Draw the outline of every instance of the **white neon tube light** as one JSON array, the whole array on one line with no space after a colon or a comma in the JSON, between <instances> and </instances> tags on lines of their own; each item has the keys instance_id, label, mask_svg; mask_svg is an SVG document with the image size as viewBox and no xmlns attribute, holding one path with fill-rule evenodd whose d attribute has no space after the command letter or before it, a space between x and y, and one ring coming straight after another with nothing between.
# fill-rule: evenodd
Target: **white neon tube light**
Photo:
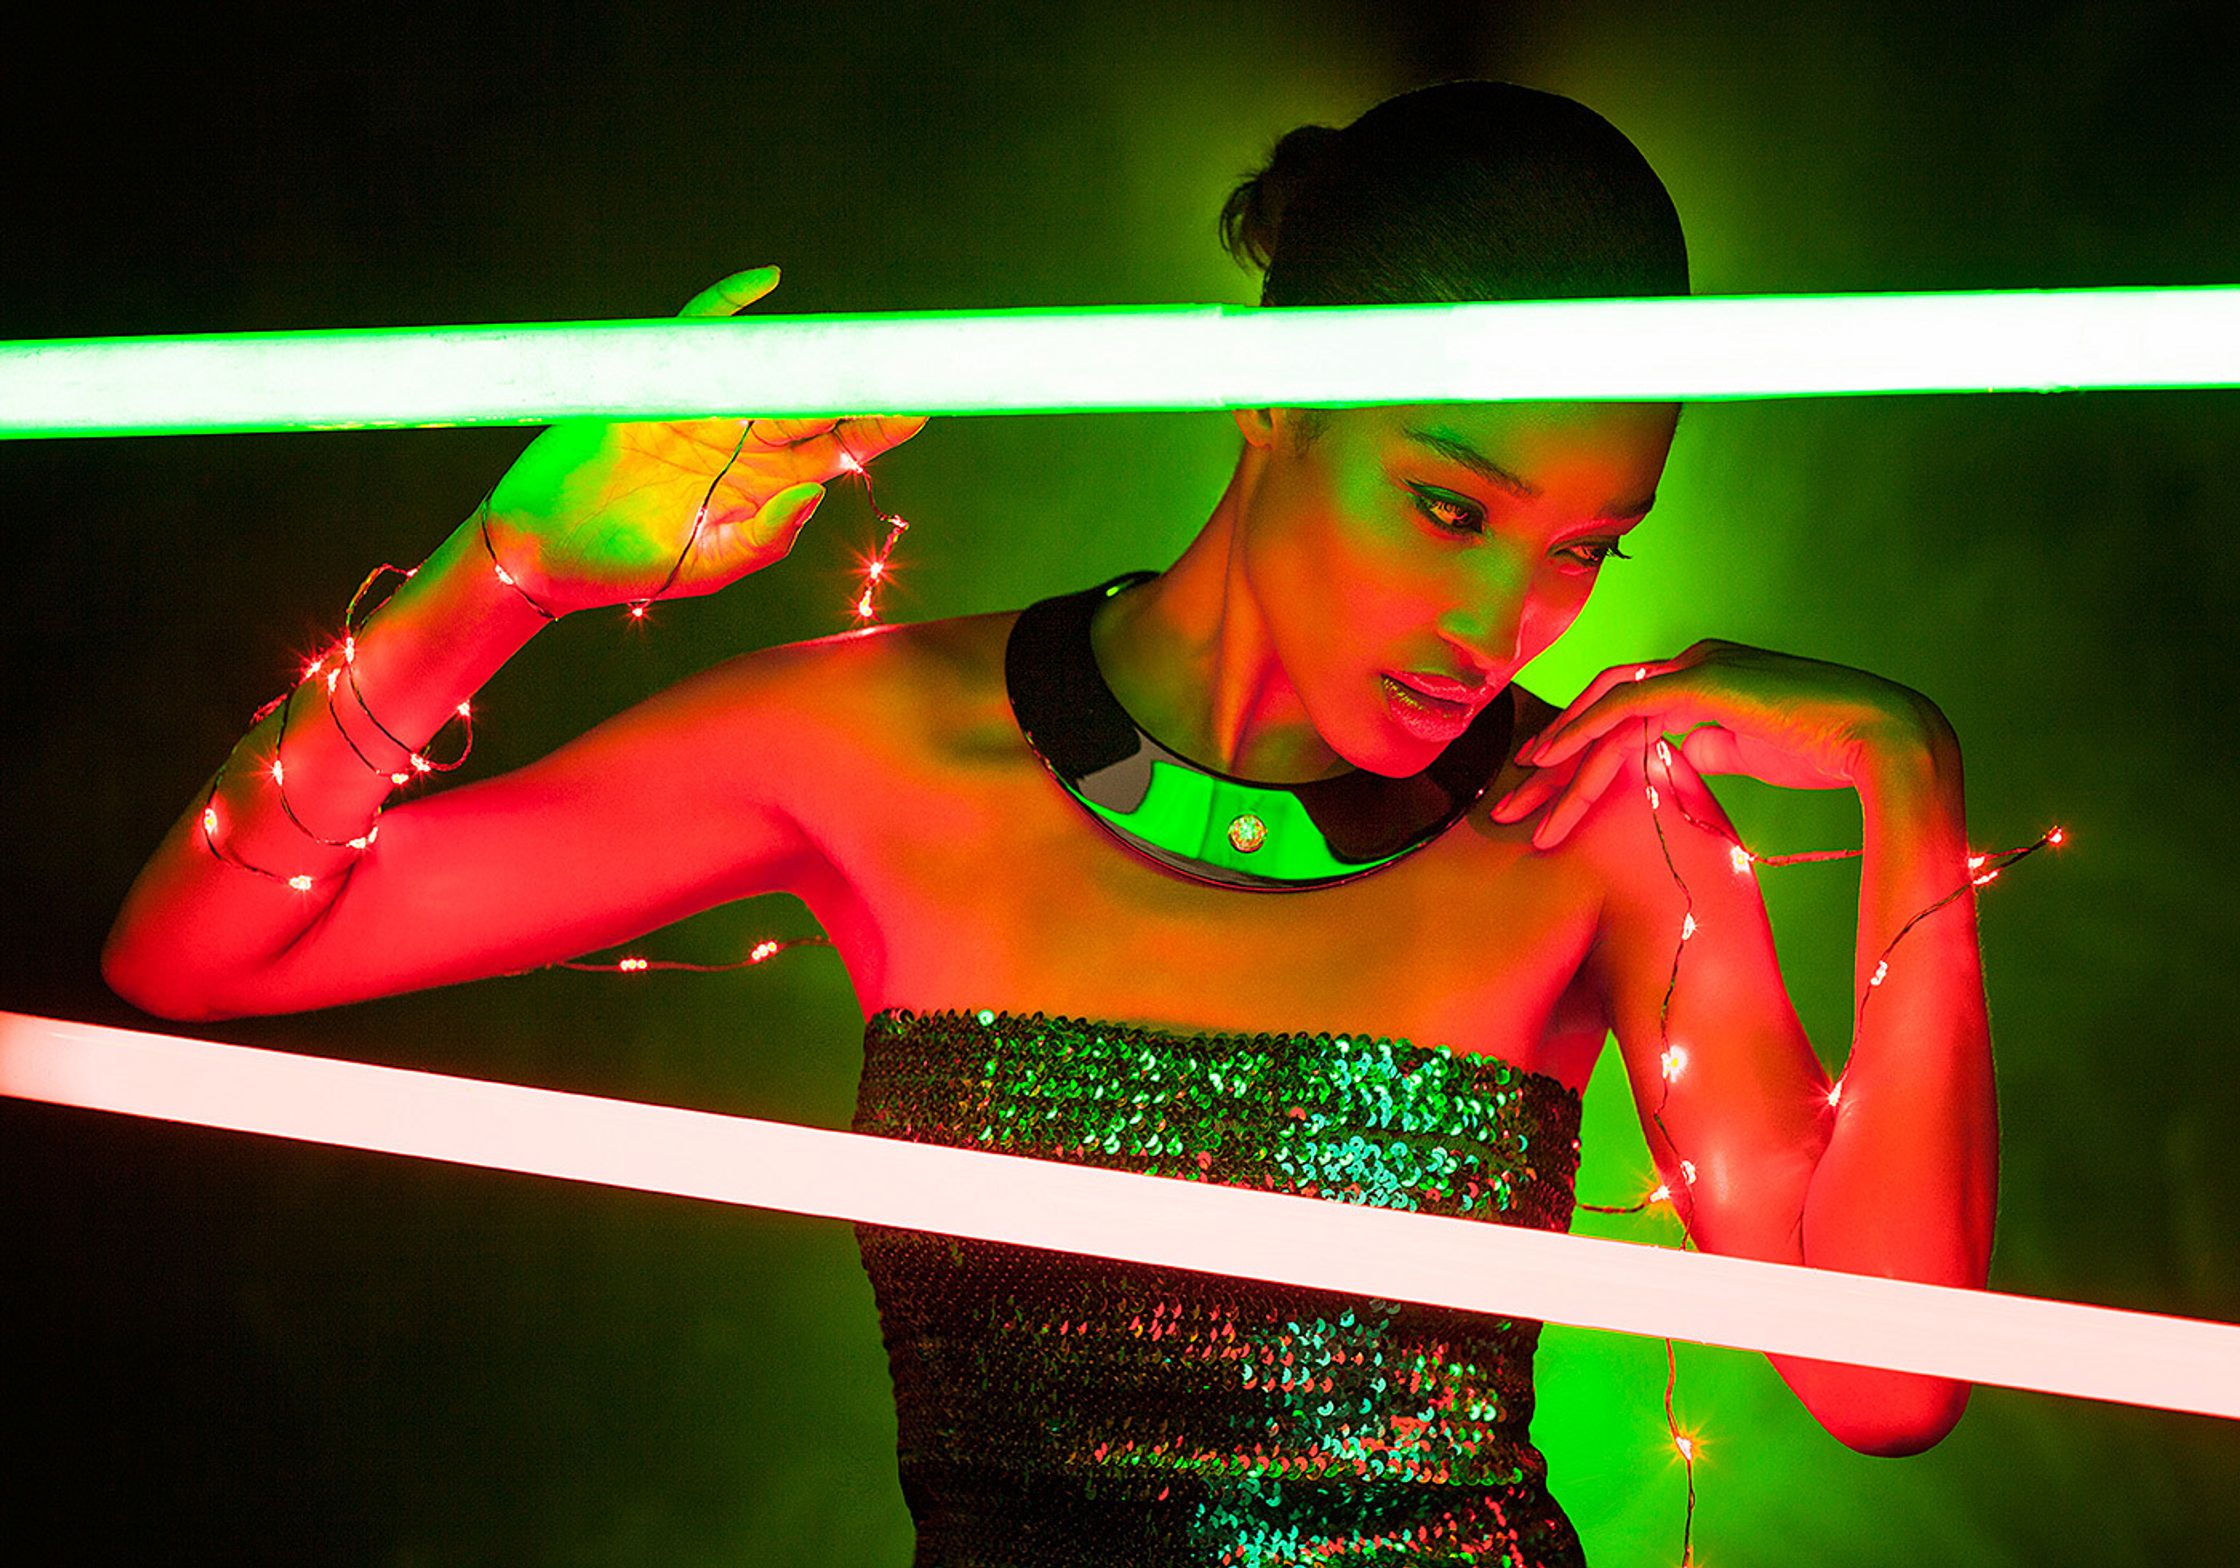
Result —
<instances>
[{"instance_id":1,"label":"white neon tube light","mask_svg":"<svg viewBox=\"0 0 2240 1568\"><path fill-rule=\"evenodd\" d=\"M2240 1419L2240 1326L1753 1261L718 1115L0 1012L0 1095L758 1207L1644 1335L1652 1335Z\"/></svg>"}]
</instances>

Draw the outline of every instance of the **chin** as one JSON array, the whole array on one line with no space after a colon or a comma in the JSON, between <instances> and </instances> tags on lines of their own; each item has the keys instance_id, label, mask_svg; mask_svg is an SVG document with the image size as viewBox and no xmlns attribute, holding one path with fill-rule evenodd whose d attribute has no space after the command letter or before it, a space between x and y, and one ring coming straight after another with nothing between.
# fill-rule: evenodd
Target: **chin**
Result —
<instances>
[{"instance_id":1,"label":"chin","mask_svg":"<svg viewBox=\"0 0 2240 1568\"><path fill-rule=\"evenodd\" d=\"M1398 732L1381 743L1373 753L1358 756L1341 751L1345 760L1361 770L1392 778L1405 778L1420 773L1443 752L1446 743L1426 741Z\"/></svg>"}]
</instances>

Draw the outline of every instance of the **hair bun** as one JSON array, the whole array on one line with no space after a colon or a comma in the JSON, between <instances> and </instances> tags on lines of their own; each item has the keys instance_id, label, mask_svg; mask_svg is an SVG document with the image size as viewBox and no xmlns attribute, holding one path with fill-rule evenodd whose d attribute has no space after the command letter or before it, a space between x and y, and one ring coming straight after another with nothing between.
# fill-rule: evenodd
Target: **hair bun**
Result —
<instances>
[{"instance_id":1,"label":"hair bun","mask_svg":"<svg viewBox=\"0 0 2240 1568\"><path fill-rule=\"evenodd\" d=\"M1336 155L1342 131L1328 125L1310 124L1297 127L1278 140L1265 167L1237 185L1223 205L1219 222L1223 245L1240 265L1265 270L1274 256L1284 214L1300 190L1313 183Z\"/></svg>"}]
</instances>

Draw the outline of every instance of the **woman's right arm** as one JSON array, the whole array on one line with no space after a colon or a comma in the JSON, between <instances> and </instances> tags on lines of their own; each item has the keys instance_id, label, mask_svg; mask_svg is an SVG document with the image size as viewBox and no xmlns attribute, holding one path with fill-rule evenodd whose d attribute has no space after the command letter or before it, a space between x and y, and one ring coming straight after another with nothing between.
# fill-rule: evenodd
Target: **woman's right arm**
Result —
<instances>
[{"instance_id":1,"label":"woman's right arm","mask_svg":"<svg viewBox=\"0 0 2240 1568\"><path fill-rule=\"evenodd\" d=\"M479 511L403 582L356 635L351 674L332 689L316 674L236 745L206 811L207 780L133 884L102 952L103 977L121 997L158 1016L196 1020L303 1010L535 967L622 941L721 901L793 886L807 842L782 802L783 692L805 644L745 654L659 693L526 768L375 813L411 760L551 614L711 592L786 555L827 481L915 434L924 420L900 418L559 426L538 436ZM767 268L715 284L685 314L726 314L769 291L777 272Z\"/></svg>"}]
</instances>

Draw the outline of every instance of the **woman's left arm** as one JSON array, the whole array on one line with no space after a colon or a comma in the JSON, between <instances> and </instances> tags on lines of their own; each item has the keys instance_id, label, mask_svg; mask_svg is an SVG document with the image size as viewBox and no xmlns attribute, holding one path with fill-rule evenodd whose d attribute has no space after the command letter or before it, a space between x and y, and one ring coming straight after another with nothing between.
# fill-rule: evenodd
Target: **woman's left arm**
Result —
<instances>
[{"instance_id":1,"label":"woman's left arm","mask_svg":"<svg viewBox=\"0 0 2240 1568\"><path fill-rule=\"evenodd\" d=\"M1730 643L1702 642L1673 660L1606 671L1520 755L1538 771L1495 807L1496 820L1514 821L1547 804L1533 842L1546 851L1569 839L1600 863L1607 896L1594 956L1651 1147L1697 1244L1708 1250L1969 1288L1987 1283L1997 1198L1998 1124L1957 739L1942 713L1922 694L1861 671ZM1862 802L1863 856L1854 998L1865 998L1843 1074L1831 1085L1798 1024L1775 958L1762 900L1702 773L1743 773L1783 787L1853 788ZM1932 1447L1960 1420L1968 1384L1778 1355L1774 1365L1824 1427L1859 1451L1897 1456Z\"/></svg>"}]
</instances>

